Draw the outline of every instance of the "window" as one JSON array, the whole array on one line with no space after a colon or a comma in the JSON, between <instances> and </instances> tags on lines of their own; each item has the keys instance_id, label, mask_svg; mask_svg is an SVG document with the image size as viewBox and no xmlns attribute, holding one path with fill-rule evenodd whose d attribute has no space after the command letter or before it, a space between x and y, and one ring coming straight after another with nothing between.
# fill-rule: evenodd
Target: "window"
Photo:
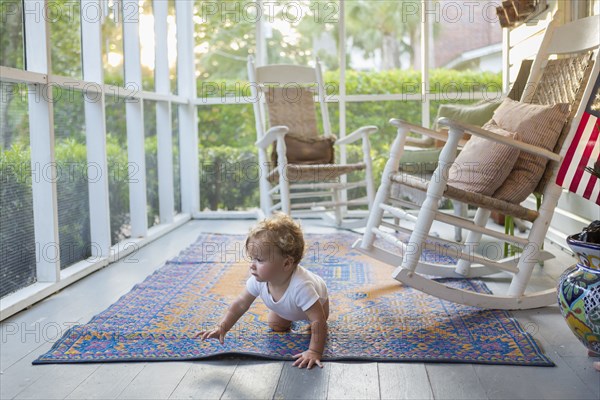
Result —
<instances>
[{"instance_id":1,"label":"window","mask_svg":"<svg viewBox=\"0 0 600 400\"><path fill-rule=\"evenodd\" d=\"M158 158L158 147L156 125L156 101L145 100L143 104L144 126L145 134L144 145L145 155L147 206L147 212L148 228L160 223L159 204Z\"/></svg>"},{"instance_id":2,"label":"window","mask_svg":"<svg viewBox=\"0 0 600 400\"><path fill-rule=\"evenodd\" d=\"M82 79L81 38L81 15L79 3L71 0L54 0L46 6L50 32L51 54L52 72L58 75L75 78Z\"/></svg>"},{"instance_id":3,"label":"window","mask_svg":"<svg viewBox=\"0 0 600 400\"><path fill-rule=\"evenodd\" d=\"M407 90L412 91L414 86L406 86L419 80L415 71L419 71L421 50L420 43L421 20L420 13L421 9L419 1L379 1L354 0L345 2L347 67L347 94L380 94L403 93Z\"/></svg>"},{"instance_id":4,"label":"window","mask_svg":"<svg viewBox=\"0 0 600 400\"><path fill-rule=\"evenodd\" d=\"M108 165L109 195L110 215L111 243L115 244L130 237L130 229L129 180L134 179L137 174L145 173L145 171L140 171L138 165L128 163L126 123L126 114L125 99L114 95L107 95L105 100L106 108L107 157Z\"/></svg>"},{"instance_id":5,"label":"window","mask_svg":"<svg viewBox=\"0 0 600 400\"><path fill-rule=\"evenodd\" d=\"M430 71L429 92L433 94L431 115L435 116L439 105L445 103L471 103L481 100L498 100L497 94L502 91L500 80L502 71L502 31L496 15L497 2L489 1L478 2L438 2L427 9L431 24L429 46L429 65Z\"/></svg>"},{"instance_id":6,"label":"window","mask_svg":"<svg viewBox=\"0 0 600 400\"><path fill-rule=\"evenodd\" d=\"M85 135L84 100L83 93L69 88L55 87L53 99L55 142L55 158L57 165L57 177L56 181L61 268L65 268L77 262L87 258L91 255L90 220L86 139Z\"/></svg>"},{"instance_id":7,"label":"window","mask_svg":"<svg viewBox=\"0 0 600 400\"><path fill-rule=\"evenodd\" d=\"M0 273L0 297L36 282L36 257L33 212L32 185L32 169L30 157L27 86L23 84L17 84L0 81L2 92L3 117L0 127L2 142L0 149ZM35 174L40 177L40 169Z\"/></svg>"},{"instance_id":8,"label":"window","mask_svg":"<svg viewBox=\"0 0 600 400\"><path fill-rule=\"evenodd\" d=\"M1 5L2 13L2 20L0 24L0 65L8 67L24 69L24 53L23 30L23 3L19 0L3 0Z\"/></svg>"},{"instance_id":9,"label":"window","mask_svg":"<svg viewBox=\"0 0 600 400\"><path fill-rule=\"evenodd\" d=\"M120 1L108 0L102 5L104 5L102 20L102 57L104 72L104 81L108 84L120 86L124 86L124 68L123 45L123 11Z\"/></svg>"}]
</instances>

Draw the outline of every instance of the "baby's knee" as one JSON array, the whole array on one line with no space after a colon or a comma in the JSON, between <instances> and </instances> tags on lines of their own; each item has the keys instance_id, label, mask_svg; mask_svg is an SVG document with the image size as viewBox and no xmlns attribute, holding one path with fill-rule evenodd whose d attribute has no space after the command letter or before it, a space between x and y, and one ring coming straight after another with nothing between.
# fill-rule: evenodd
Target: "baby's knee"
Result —
<instances>
[{"instance_id":1,"label":"baby's knee","mask_svg":"<svg viewBox=\"0 0 600 400\"><path fill-rule=\"evenodd\" d=\"M291 324L283 324L276 322L272 322L271 320L268 324L271 329L276 332L285 332L291 329Z\"/></svg>"}]
</instances>

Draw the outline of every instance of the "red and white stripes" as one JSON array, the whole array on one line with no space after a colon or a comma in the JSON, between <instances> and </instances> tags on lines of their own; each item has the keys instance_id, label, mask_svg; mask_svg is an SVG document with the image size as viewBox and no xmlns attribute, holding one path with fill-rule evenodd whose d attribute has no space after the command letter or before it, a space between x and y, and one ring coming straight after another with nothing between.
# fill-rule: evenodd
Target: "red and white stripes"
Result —
<instances>
[{"instance_id":1,"label":"red and white stripes","mask_svg":"<svg viewBox=\"0 0 600 400\"><path fill-rule=\"evenodd\" d=\"M575 193L600 205L600 180L584 169L589 166L593 168L594 164L600 157L600 122L597 116L584 112L574 137L566 153L558 172L556 183L574 193Z\"/></svg>"}]
</instances>

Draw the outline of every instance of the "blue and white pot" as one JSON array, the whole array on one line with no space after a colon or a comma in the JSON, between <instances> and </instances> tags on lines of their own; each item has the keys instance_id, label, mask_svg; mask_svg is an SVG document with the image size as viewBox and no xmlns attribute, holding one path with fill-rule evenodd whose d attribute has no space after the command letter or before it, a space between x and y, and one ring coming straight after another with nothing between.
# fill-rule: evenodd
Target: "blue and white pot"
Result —
<instances>
[{"instance_id":1,"label":"blue and white pot","mask_svg":"<svg viewBox=\"0 0 600 400\"><path fill-rule=\"evenodd\" d=\"M557 287L559 308L568 325L579 340L591 351L600 353L600 244L579 241L580 233L567 237L567 243L576 255L578 260L577 264L567 269L561 276Z\"/></svg>"}]
</instances>

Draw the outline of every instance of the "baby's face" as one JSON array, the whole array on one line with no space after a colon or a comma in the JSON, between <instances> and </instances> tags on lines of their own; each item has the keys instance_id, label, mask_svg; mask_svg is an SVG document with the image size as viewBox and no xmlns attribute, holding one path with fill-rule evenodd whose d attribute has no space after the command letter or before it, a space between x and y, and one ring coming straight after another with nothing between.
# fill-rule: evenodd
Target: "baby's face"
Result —
<instances>
[{"instance_id":1,"label":"baby's face","mask_svg":"<svg viewBox=\"0 0 600 400\"><path fill-rule=\"evenodd\" d=\"M269 243L252 240L248 244L247 249L248 255L251 259L250 266L250 273L260 282L278 281L285 273L284 268L285 258L277 247Z\"/></svg>"}]
</instances>

